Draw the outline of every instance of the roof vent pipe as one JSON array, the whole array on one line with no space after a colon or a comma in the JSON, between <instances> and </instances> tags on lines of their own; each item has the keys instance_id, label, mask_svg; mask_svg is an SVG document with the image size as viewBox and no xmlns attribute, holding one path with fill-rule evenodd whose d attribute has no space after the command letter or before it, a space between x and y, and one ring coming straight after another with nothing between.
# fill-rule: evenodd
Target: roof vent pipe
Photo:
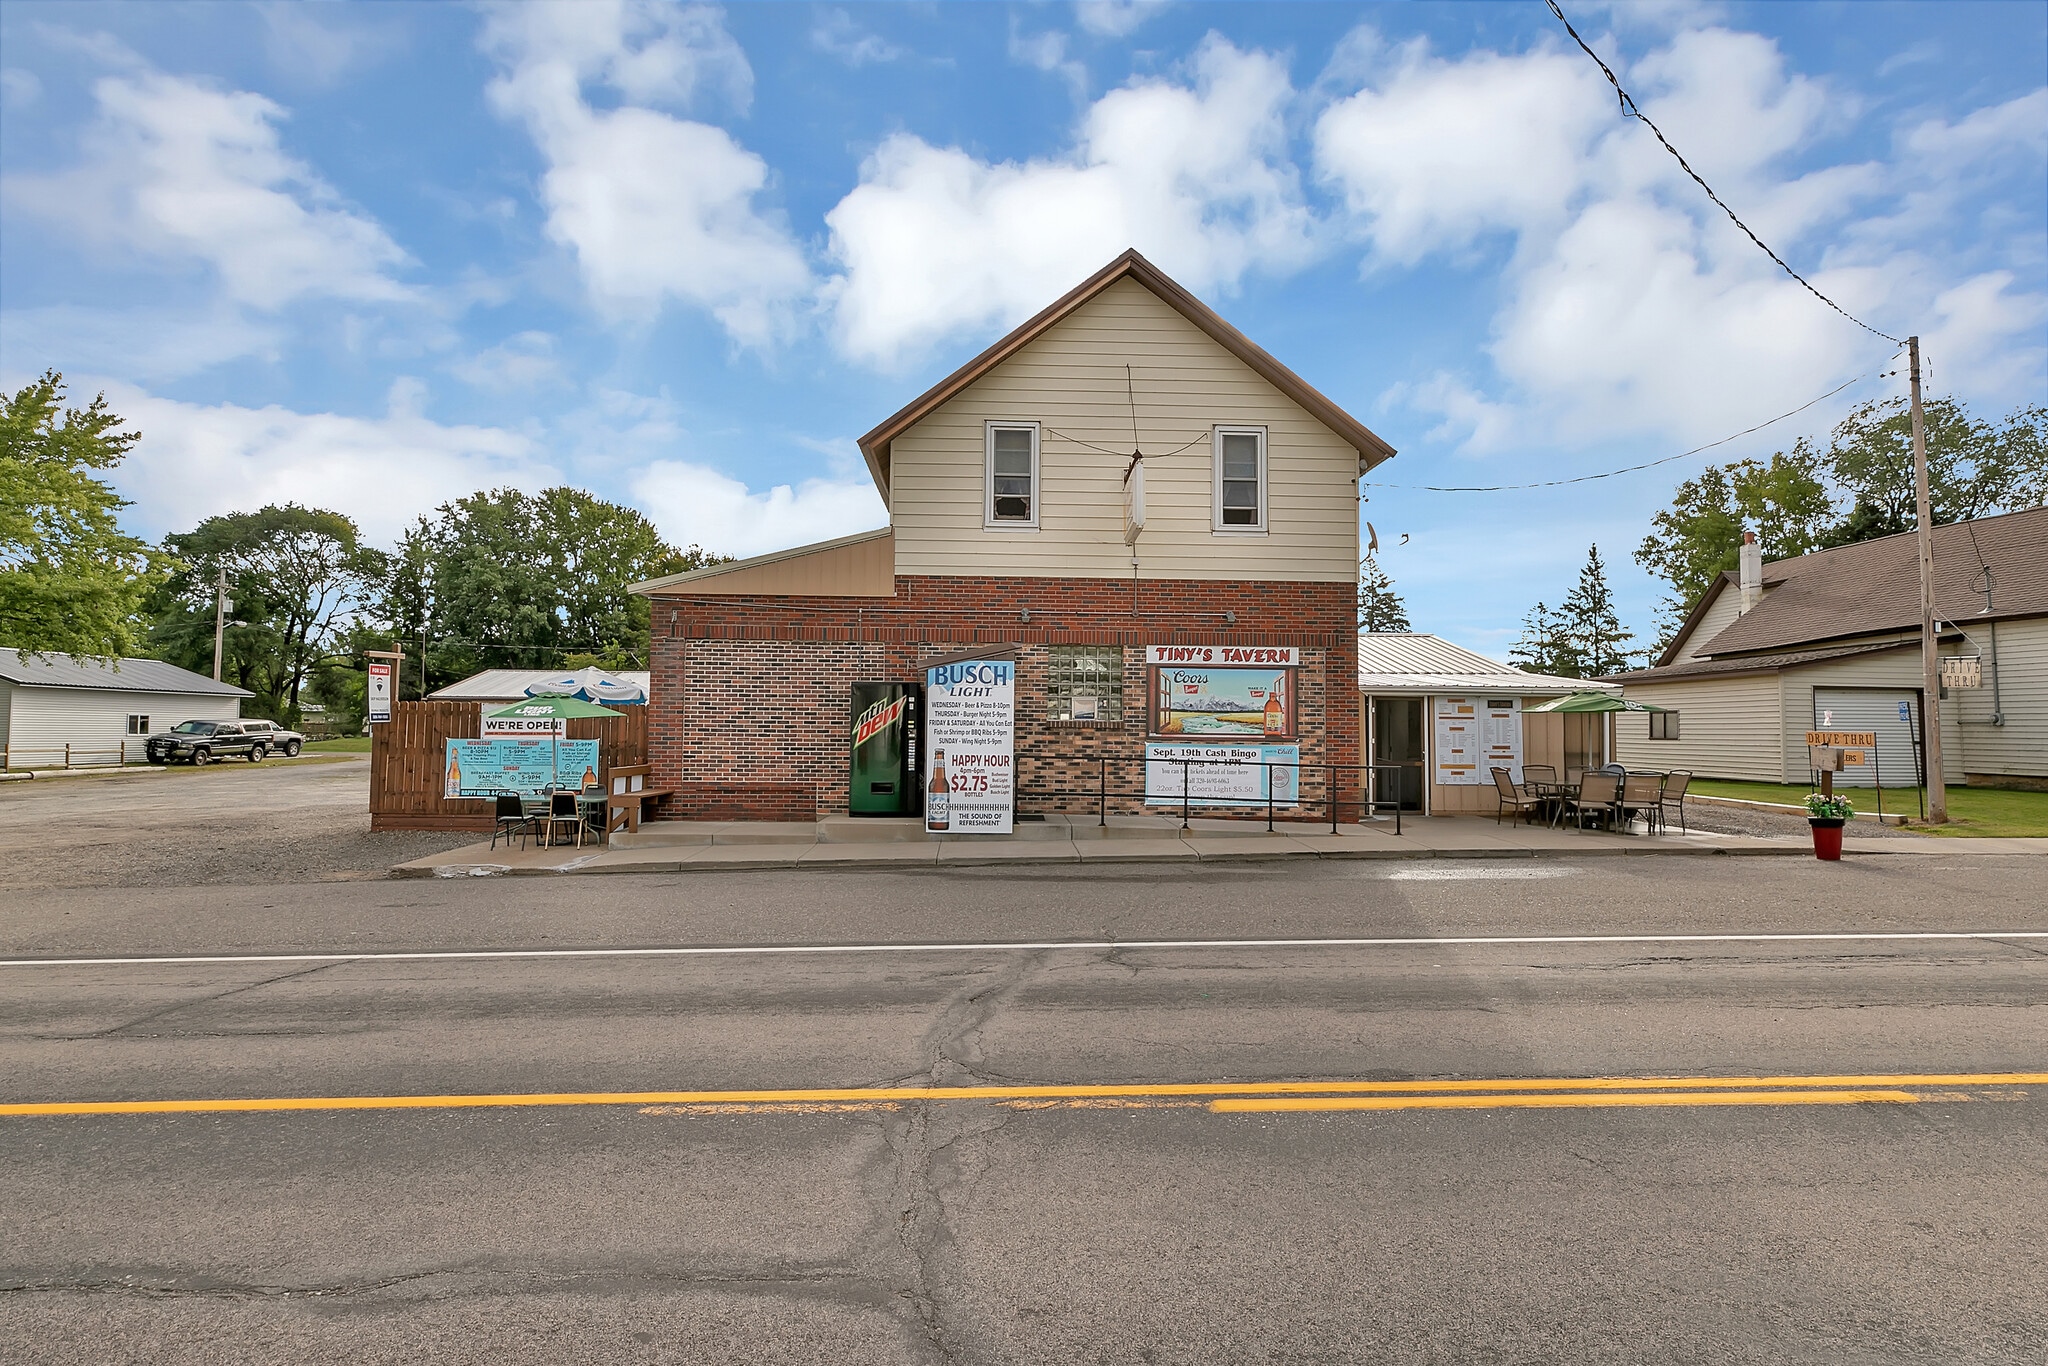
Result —
<instances>
[{"instance_id":1,"label":"roof vent pipe","mask_svg":"<svg viewBox=\"0 0 2048 1366\"><path fill-rule=\"evenodd\" d=\"M1745 614L1756 606L1762 595L1762 564L1761 551L1754 532L1744 531L1739 555L1740 603L1740 612Z\"/></svg>"}]
</instances>

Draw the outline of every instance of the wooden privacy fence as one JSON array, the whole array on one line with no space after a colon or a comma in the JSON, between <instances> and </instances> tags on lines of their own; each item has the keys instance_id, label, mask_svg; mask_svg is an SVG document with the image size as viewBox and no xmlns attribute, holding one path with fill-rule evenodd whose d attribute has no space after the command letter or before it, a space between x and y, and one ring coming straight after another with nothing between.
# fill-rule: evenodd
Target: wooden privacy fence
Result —
<instances>
[{"instance_id":1,"label":"wooden privacy fence","mask_svg":"<svg viewBox=\"0 0 2048 1366\"><path fill-rule=\"evenodd\" d=\"M444 797L448 739L477 739L485 706L505 705L455 701L393 702L391 721L372 726L370 805L373 830L491 830L494 810L487 799ZM614 767L647 763L646 705L619 708L613 717L569 720L565 739L599 741L600 774Z\"/></svg>"}]
</instances>

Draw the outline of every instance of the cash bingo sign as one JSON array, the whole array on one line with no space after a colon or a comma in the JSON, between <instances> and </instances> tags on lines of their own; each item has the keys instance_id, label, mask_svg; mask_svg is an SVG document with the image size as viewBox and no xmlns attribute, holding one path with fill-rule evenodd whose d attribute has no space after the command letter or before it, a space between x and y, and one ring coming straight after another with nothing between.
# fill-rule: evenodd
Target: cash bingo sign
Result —
<instances>
[{"instance_id":1,"label":"cash bingo sign","mask_svg":"<svg viewBox=\"0 0 2048 1366\"><path fill-rule=\"evenodd\" d=\"M926 681L925 819L928 831L938 833L1011 834L1014 818L1014 749L1015 661L1007 658L952 661L928 667Z\"/></svg>"}]
</instances>

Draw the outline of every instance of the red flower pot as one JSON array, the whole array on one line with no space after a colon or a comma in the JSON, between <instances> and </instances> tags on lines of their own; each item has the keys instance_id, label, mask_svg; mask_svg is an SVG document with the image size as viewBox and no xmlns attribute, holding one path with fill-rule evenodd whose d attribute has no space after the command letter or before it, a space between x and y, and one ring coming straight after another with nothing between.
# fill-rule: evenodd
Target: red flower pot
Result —
<instances>
[{"instance_id":1,"label":"red flower pot","mask_svg":"<svg viewBox=\"0 0 2048 1366\"><path fill-rule=\"evenodd\" d=\"M1825 819L1813 818L1808 821L1812 832L1815 857L1822 860L1839 861L1842 853L1843 829L1847 822L1843 819Z\"/></svg>"}]
</instances>

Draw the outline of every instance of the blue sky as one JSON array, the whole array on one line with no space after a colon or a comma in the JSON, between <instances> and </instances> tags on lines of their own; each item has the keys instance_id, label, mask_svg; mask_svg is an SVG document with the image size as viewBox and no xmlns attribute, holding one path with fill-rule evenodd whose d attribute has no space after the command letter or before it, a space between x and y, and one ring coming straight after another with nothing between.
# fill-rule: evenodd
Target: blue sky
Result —
<instances>
[{"instance_id":1,"label":"blue sky","mask_svg":"<svg viewBox=\"0 0 2048 1366\"><path fill-rule=\"evenodd\" d=\"M0 6L0 381L12 388L49 366L110 399L146 436L119 476L133 529L152 538L214 513L288 499L345 510L383 541L421 511L481 486L569 481L645 509L672 539L748 554L881 524L853 438L1126 246L1136 246L1402 451L1375 476L1391 484L1513 484L1632 465L1721 437L1866 375L1842 396L1712 457L1768 453L1902 382L1878 377L1892 349L1805 296L1712 209L1616 102L1541 4L657 4L36 4ZM1934 388L1994 413L2048 394L2048 5L1567 3L1566 10L1696 167L1804 274L1882 331L1924 336ZM1628 554L1697 459L1570 489L1497 495L1373 488L1367 508L1417 627L1501 654L1535 599L1559 600L1597 540L1631 627L1649 633L1660 593Z\"/></svg>"}]
</instances>

